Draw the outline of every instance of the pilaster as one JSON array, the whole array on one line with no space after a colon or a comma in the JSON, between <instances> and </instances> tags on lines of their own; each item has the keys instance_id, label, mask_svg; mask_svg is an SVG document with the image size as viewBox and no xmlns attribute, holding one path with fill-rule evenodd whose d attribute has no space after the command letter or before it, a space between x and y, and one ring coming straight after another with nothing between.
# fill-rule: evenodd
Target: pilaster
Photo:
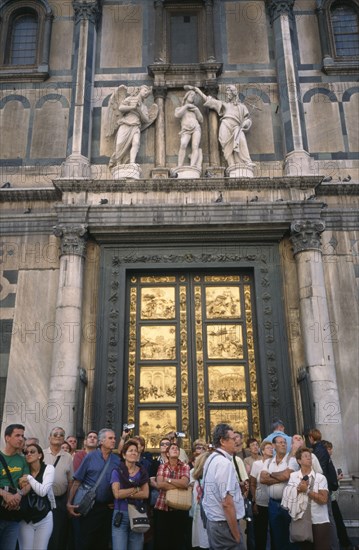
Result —
<instances>
[{"instance_id":1,"label":"pilaster","mask_svg":"<svg viewBox=\"0 0 359 550\"><path fill-rule=\"evenodd\" d=\"M90 145L92 117L92 105L91 100L92 96L96 39L96 29L101 13L101 4L99 0L80 1L73 1L73 6L75 15L73 71L72 102L70 116L67 156L66 160L62 167L62 177L87 178L91 175L90 162Z\"/></svg>"},{"instance_id":2,"label":"pilaster","mask_svg":"<svg viewBox=\"0 0 359 550\"><path fill-rule=\"evenodd\" d=\"M275 38L275 53L279 94L281 110L283 138L285 152L284 171L285 175L293 176L308 175L313 173L310 156L306 149L305 137L302 128L303 113L299 99L300 89L297 67L292 41L292 28L294 0L268 0L268 10Z\"/></svg>"}]
</instances>

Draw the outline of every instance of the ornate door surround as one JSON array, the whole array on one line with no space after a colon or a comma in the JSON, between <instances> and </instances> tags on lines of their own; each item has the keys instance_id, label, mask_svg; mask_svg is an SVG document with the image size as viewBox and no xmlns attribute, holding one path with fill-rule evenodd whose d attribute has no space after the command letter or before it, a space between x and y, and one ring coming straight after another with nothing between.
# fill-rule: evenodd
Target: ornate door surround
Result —
<instances>
[{"instance_id":1,"label":"ornate door surround","mask_svg":"<svg viewBox=\"0 0 359 550\"><path fill-rule=\"evenodd\" d=\"M254 340L257 344L253 353L256 377L248 378L248 390L253 393L242 410L251 408L250 427L256 435L269 433L272 418L284 416L289 430L294 429L295 423L291 378L288 359L285 324L282 306L282 290L278 244L243 244L199 245L195 243L161 244L156 246L145 244L134 247L127 243L120 245L102 244L96 369L92 406L92 425L97 428L106 426L111 427L119 434L122 428L122 423L132 419L141 423L140 411L148 409L154 404L140 403L140 366L135 363L129 364L129 353L135 342L131 337L135 315L130 314L131 307L137 308L140 302L131 298L131 277L156 277L188 273L198 274L203 277L234 275L249 278L255 320L251 328ZM198 387L198 405L188 404L188 390L180 383L180 401L185 413L181 417L196 425L194 434L208 436L210 411L218 405L210 402L207 391L210 372L205 372L203 390L205 395L203 401ZM201 374L201 355L196 351L197 370ZM228 399L219 405L218 409L232 408ZM203 403L209 413L201 416L199 407ZM253 414L253 404L258 410L258 425L252 422L257 420ZM143 359L143 368L152 364L146 355ZM193 382L190 375L188 382L189 389L193 393ZM199 322L194 308L193 323ZM198 350L196 337L191 349ZM144 325L152 325L150 320L144 320ZM172 325L170 319L162 324ZM249 301L243 300L244 309ZM179 383L183 372L179 370ZM231 324L231 319L227 319L225 324ZM248 334L244 344L248 345ZM215 318L209 324L216 324ZM184 295L179 301L184 303ZM126 302L130 308L126 312ZM196 407L195 421L193 411ZM166 403L163 408L170 408Z\"/></svg>"}]
</instances>

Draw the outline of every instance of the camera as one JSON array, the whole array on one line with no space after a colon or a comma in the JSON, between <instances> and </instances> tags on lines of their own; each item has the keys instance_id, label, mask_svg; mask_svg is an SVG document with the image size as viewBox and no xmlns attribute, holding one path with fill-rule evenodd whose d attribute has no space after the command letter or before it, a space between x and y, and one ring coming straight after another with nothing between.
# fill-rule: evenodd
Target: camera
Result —
<instances>
[{"instance_id":1,"label":"camera","mask_svg":"<svg viewBox=\"0 0 359 550\"><path fill-rule=\"evenodd\" d=\"M123 426L123 430L127 433L131 430L135 428L135 424L134 423L130 423L130 424L125 423Z\"/></svg>"},{"instance_id":2,"label":"camera","mask_svg":"<svg viewBox=\"0 0 359 550\"><path fill-rule=\"evenodd\" d=\"M175 436L178 438L183 438L185 437L185 433L181 432L175 432Z\"/></svg>"},{"instance_id":3,"label":"camera","mask_svg":"<svg viewBox=\"0 0 359 550\"><path fill-rule=\"evenodd\" d=\"M342 469L338 468L337 470L337 474L340 475L342 474Z\"/></svg>"},{"instance_id":4,"label":"camera","mask_svg":"<svg viewBox=\"0 0 359 550\"><path fill-rule=\"evenodd\" d=\"M120 527L122 520L122 516L123 516L122 512L117 512L114 518L113 523L114 527L118 528L119 527Z\"/></svg>"}]
</instances>

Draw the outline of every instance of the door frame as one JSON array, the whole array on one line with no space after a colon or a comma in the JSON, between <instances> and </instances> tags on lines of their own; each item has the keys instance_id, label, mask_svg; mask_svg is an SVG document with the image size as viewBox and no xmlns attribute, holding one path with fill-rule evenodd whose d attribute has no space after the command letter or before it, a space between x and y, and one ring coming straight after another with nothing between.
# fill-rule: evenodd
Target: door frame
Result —
<instances>
[{"instance_id":1,"label":"door frame","mask_svg":"<svg viewBox=\"0 0 359 550\"><path fill-rule=\"evenodd\" d=\"M294 399L292 392L292 376L289 362L287 334L282 299L282 278L278 243L252 243L228 240L224 242L197 242L188 240L180 242L145 242L101 243L100 275L95 377L92 399L92 426L96 429L107 427L114 429L118 435L122 432L122 424L126 419L123 414L124 376L126 361L124 340L126 333L126 281L129 272L154 271L166 272L191 269L201 271L243 270L252 272L256 318L255 328L257 345L257 379L262 437L271 432L271 424L274 418L284 418L289 433L295 433Z\"/></svg>"}]
</instances>

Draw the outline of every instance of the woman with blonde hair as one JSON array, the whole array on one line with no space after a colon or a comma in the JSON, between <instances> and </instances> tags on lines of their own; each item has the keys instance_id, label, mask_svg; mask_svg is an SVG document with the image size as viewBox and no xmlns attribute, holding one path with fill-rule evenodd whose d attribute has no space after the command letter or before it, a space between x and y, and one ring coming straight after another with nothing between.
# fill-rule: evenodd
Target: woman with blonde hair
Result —
<instances>
[{"instance_id":1,"label":"woman with blonde hair","mask_svg":"<svg viewBox=\"0 0 359 550\"><path fill-rule=\"evenodd\" d=\"M195 460L194 467L190 472L190 482L193 486L192 499L192 507L189 514L193 517L192 528L192 548L209 548L209 544L207 532L203 525L200 513L200 504L203 488L203 483L202 481L204 465L211 453L207 451L199 455Z\"/></svg>"}]
</instances>

